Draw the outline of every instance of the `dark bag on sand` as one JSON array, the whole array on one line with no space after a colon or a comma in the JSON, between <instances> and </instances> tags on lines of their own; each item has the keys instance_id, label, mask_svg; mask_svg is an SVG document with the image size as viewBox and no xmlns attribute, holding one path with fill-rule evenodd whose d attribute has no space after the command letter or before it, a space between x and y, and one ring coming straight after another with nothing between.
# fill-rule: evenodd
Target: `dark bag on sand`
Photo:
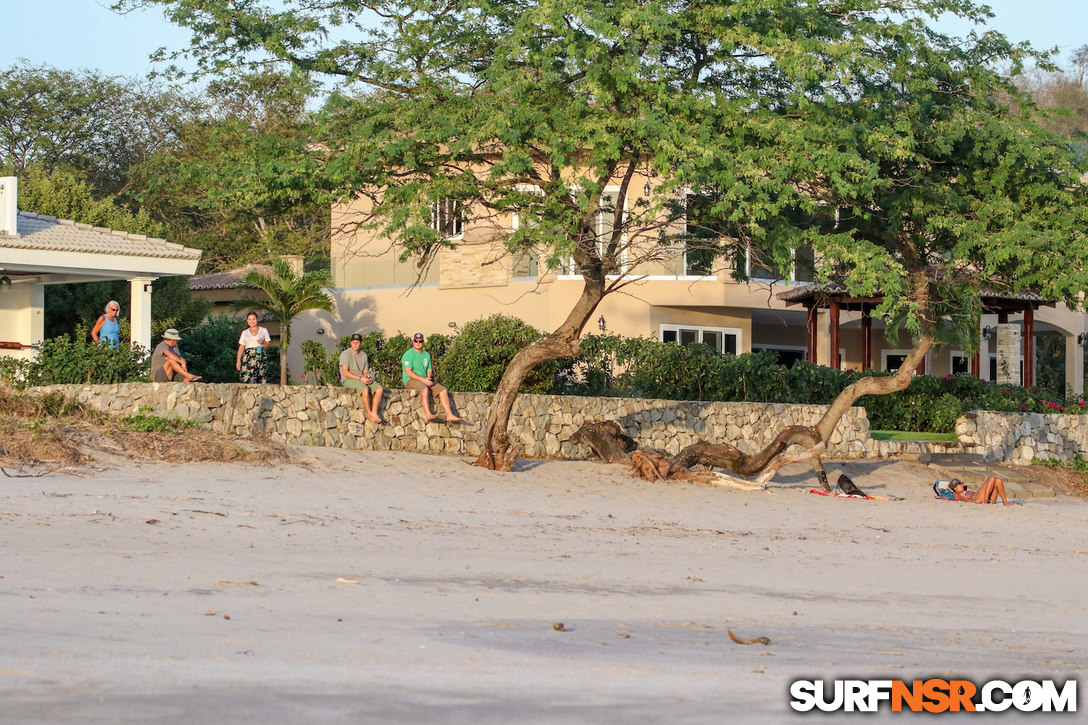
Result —
<instances>
[{"instance_id":1,"label":"dark bag on sand","mask_svg":"<svg viewBox=\"0 0 1088 725\"><path fill-rule=\"evenodd\" d=\"M865 497L865 493L861 491L847 475L844 473L839 475L838 486L846 495L855 495Z\"/></svg>"}]
</instances>

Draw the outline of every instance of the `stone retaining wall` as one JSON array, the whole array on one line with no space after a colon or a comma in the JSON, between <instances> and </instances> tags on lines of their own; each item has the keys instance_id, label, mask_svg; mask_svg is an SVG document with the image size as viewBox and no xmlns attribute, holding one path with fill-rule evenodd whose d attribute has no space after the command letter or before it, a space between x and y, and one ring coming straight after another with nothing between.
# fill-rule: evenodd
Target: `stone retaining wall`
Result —
<instances>
[{"instance_id":1,"label":"stone retaining wall","mask_svg":"<svg viewBox=\"0 0 1088 725\"><path fill-rule=\"evenodd\" d=\"M358 395L348 389L322 386L156 383L131 383L93 386L67 385L37 388L42 391L59 390L93 408L121 416L145 412L165 417L182 417L219 431L243 435L265 435L285 443L377 450L401 450L475 456L480 452L482 428L492 396L480 393L452 393L457 410L467 421L459 425L424 422L417 398L406 390L387 390L382 404L383 426L367 421ZM524 457L580 459L593 457L587 446L570 444L569 438L583 423L616 419L641 446L674 454L687 445L701 440L731 443L748 452L763 449L785 425L814 425L826 407L777 404L666 401L660 400L534 395L521 395L516 402L511 421L510 435ZM1027 464L1034 458L1069 460L1088 453L1088 428L1086 416L972 412L957 421L958 444L875 441L869 437L869 422L862 407L850 408L834 432L828 450L829 457L917 458L920 454L961 452L981 455L985 460Z\"/></svg>"},{"instance_id":2,"label":"stone retaining wall","mask_svg":"<svg viewBox=\"0 0 1088 725\"><path fill-rule=\"evenodd\" d=\"M1072 460L1078 455L1088 455L1088 418L1081 415L1024 413L1004 413L989 411L974 411L957 420L956 433L968 452L979 454L989 461L1005 461L1018 464L1030 464L1033 458L1049 460Z\"/></svg>"},{"instance_id":3,"label":"stone retaining wall","mask_svg":"<svg viewBox=\"0 0 1088 725\"><path fill-rule=\"evenodd\" d=\"M267 436L286 443L377 450L402 450L475 456L480 452L482 429L492 395L477 393L452 393L456 409L467 422L459 425L424 422L417 396L401 389L386 391L381 410L386 425L377 425L367 420L357 393L338 387L180 383L132 383L112 385L65 385L37 388L42 391L59 390L92 408L117 415L132 415L142 412L165 417L181 417L225 433ZM538 395L520 395L511 418L510 435L524 457L582 459L593 456L587 446L570 444L569 438L583 423L611 419L618 421L641 446L674 454L686 445L702 440L729 442L748 452L762 449L785 425L814 425L826 409L822 406L678 401ZM833 457L862 457L870 450L869 425L863 408L854 407L842 418L831 439L828 454Z\"/></svg>"}]
</instances>

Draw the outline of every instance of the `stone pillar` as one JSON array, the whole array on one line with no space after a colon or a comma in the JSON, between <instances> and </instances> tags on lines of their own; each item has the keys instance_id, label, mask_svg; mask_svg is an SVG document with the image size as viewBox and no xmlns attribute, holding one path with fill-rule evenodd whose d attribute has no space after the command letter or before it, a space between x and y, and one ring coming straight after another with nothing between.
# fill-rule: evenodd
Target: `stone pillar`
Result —
<instances>
[{"instance_id":1,"label":"stone pillar","mask_svg":"<svg viewBox=\"0 0 1088 725\"><path fill-rule=\"evenodd\" d=\"M1016 323L998 323L997 328L997 343L996 347L997 359L997 384L1020 385L1021 361L1021 334L1020 325Z\"/></svg>"},{"instance_id":2,"label":"stone pillar","mask_svg":"<svg viewBox=\"0 0 1088 725\"><path fill-rule=\"evenodd\" d=\"M1078 334L1065 334L1064 338L1065 342L1065 377L1066 385L1071 388L1074 394L1084 394L1084 349L1078 342Z\"/></svg>"},{"instance_id":3,"label":"stone pillar","mask_svg":"<svg viewBox=\"0 0 1088 725\"><path fill-rule=\"evenodd\" d=\"M153 347L151 335L151 307L152 285L157 277L136 277L130 279L130 315L131 341L150 351Z\"/></svg>"}]
</instances>

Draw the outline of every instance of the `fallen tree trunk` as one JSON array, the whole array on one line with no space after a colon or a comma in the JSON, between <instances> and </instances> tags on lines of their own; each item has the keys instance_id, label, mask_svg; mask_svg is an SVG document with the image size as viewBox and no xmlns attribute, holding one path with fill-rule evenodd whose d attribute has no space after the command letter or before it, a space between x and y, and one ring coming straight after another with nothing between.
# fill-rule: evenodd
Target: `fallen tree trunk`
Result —
<instances>
[{"instance_id":1,"label":"fallen tree trunk","mask_svg":"<svg viewBox=\"0 0 1088 725\"><path fill-rule=\"evenodd\" d=\"M638 445L632 438L624 433L620 425L615 421L608 420L584 425L570 437L570 442L576 444L584 444L588 446L603 460L609 463L631 463L631 452L637 451Z\"/></svg>"},{"instance_id":2,"label":"fallen tree trunk","mask_svg":"<svg viewBox=\"0 0 1088 725\"><path fill-rule=\"evenodd\" d=\"M820 457L825 448L814 429L804 426L792 426L785 429L764 450L754 454L746 454L730 444L712 444L704 441L688 446L671 459L654 452L639 450L634 440L625 434L621 426L615 421L602 421L584 425L570 438L571 442L587 444L602 460L611 463L621 463L631 465L636 476L650 481L665 480L694 481L750 490L763 489L778 470L786 464L812 460L824 490L830 490ZM695 465L725 469L736 475L695 472L690 469ZM792 445L806 446L803 451L791 455L784 452ZM746 477L759 474L754 481L748 481Z\"/></svg>"}]
</instances>

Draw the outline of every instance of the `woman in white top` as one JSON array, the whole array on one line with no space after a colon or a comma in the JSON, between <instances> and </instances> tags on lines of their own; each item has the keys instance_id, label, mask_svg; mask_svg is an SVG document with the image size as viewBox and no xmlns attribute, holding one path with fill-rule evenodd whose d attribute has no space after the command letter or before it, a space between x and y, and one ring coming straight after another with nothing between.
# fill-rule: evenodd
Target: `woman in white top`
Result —
<instances>
[{"instance_id":1,"label":"woman in white top","mask_svg":"<svg viewBox=\"0 0 1088 725\"><path fill-rule=\"evenodd\" d=\"M242 331L239 341L235 368L239 371L241 383L250 384L263 384L267 382L267 359L265 349L270 343L270 337L266 328L258 326L258 317L256 312L250 311L246 317L248 327Z\"/></svg>"}]
</instances>

